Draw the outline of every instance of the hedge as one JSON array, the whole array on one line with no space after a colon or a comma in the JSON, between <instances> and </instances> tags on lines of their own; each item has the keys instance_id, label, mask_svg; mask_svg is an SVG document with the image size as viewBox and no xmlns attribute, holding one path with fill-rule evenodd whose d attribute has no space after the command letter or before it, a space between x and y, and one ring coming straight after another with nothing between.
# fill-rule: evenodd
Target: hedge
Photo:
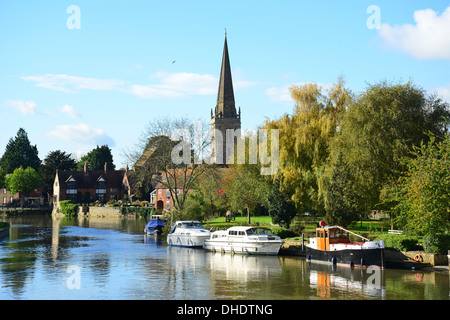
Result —
<instances>
[{"instance_id":1,"label":"hedge","mask_svg":"<svg viewBox=\"0 0 450 320\"><path fill-rule=\"evenodd\" d=\"M422 238L422 242L423 246L425 252L430 253L442 254L446 254L450 247L450 235L438 234L427 234Z\"/></svg>"},{"instance_id":2,"label":"hedge","mask_svg":"<svg viewBox=\"0 0 450 320\"><path fill-rule=\"evenodd\" d=\"M69 216L76 215L78 211L78 205L76 204L72 204L70 200L60 201L61 212L67 216Z\"/></svg>"},{"instance_id":3,"label":"hedge","mask_svg":"<svg viewBox=\"0 0 450 320\"><path fill-rule=\"evenodd\" d=\"M405 235L387 234L381 237L385 244L385 248L403 251L409 251L414 250L418 242L418 239L410 236Z\"/></svg>"}]
</instances>

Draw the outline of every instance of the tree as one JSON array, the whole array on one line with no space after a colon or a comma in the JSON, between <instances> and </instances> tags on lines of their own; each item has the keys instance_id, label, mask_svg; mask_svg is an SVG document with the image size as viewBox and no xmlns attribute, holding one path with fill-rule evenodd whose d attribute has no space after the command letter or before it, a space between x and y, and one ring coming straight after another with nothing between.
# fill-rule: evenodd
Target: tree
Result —
<instances>
[{"instance_id":1,"label":"tree","mask_svg":"<svg viewBox=\"0 0 450 320\"><path fill-rule=\"evenodd\" d=\"M433 96L427 97L424 91L416 86L412 82L392 84L385 81L374 85L371 85L350 104L341 124L339 132L331 145L331 162L335 162L340 153L353 174L357 192L357 200L361 209L365 211L376 208L380 201L380 197L384 192L385 187L397 179L405 169L405 165L399 160L406 156L411 156L410 152L412 148L429 139L425 132L431 131L438 136L442 136L446 129L444 119L450 115L448 105Z\"/></svg>"},{"instance_id":2,"label":"tree","mask_svg":"<svg viewBox=\"0 0 450 320\"><path fill-rule=\"evenodd\" d=\"M0 165L4 167L7 173L11 173L17 168L21 166L26 167L30 167L36 170L38 170L41 161L38 156L37 145L33 146L31 145L26 132L24 129L20 128L17 133L16 137L10 139L7 145L4 153L0 161Z\"/></svg>"},{"instance_id":3,"label":"tree","mask_svg":"<svg viewBox=\"0 0 450 320\"><path fill-rule=\"evenodd\" d=\"M56 170L76 170L77 164L70 154L66 154L66 153L59 150L49 152L40 167L38 172L42 178L42 182L43 194L52 194L53 183L55 178Z\"/></svg>"},{"instance_id":4,"label":"tree","mask_svg":"<svg viewBox=\"0 0 450 320\"><path fill-rule=\"evenodd\" d=\"M92 150L86 155L81 158L77 165L78 170L84 170L84 164L87 163L88 169L91 170L104 170L105 163L107 163L107 170L114 170L115 166L113 162L113 157L110 148L106 145L100 146L102 147L97 146L96 148Z\"/></svg>"},{"instance_id":5,"label":"tree","mask_svg":"<svg viewBox=\"0 0 450 320\"><path fill-rule=\"evenodd\" d=\"M394 203L393 210L396 221L400 227L413 234L420 234L418 235L443 233L448 231L450 227L450 210L449 206L450 200L450 135L446 134L445 140L437 142L435 136L431 136L430 140L427 144L422 143L420 147L416 147L413 152L414 158L408 157L402 158L407 168L406 173L399 178L397 186L391 189L386 199Z\"/></svg>"},{"instance_id":6,"label":"tree","mask_svg":"<svg viewBox=\"0 0 450 320\"><path fill-rule=\"evenodd\" d=\"M288 227L289 227L291 221L297 213L294 205L291 199L284 194L280 190L280 178L278 177L273 185L270 193L268 196L268 210L269 214L272 218L273 223L281 223Z\"/></svg>"},{"instance_id":7,"label":"tree","mask_svg":"<svg viewBox=\"0 0 450 320\"><path fill-rule=\"evenodd\" d=\"M21 201L21 208L24 205L25 195L29 193L35 189L40 186L41 181L40 177L36 171L33 168L29 167L25 169L21 168L15 169L13 173L8 175L6 178L6 184L7 188L12 194L19 193Z\"/></svg>"},{"instance_id":8,"label":"tree","mask_svg":"<svg viewBox=\"0 0 450 320\"><path fill-rule=\"evenodd\" d=\"M5 188L6 186L5 177L6 179L6 174L7 174L5 169L1 166L0 167L0 188Z\"/></svg>"},{"instance_id":9,"label":"tree","mask_svg":"<svg viewBox=\"0 0 450 320\"><path fill-rule=\"evenodd\" d=\"M355 199L355 192L353 184L353 177L349 168L342 160L342 154L340 154L335 164L333 165L331 178L327 187L327 192L325 198L325 209L326 213L325 220L328 225L339 225L343 227L346 227L358 218L358 213L359 209Z\"/></svg>"},{"instance_id":10,"label":"tree","mask_svg":"<svg viewBox=\"0 0 450 320\"><path fill-rule=\"evenodd\" d=\"M236 211L246 210L247 214L247 221L250 225L250 213L257 209L259 207L267 207L267 199L270 189L270 185L268 180L260 174L260 166L253 164L245 164L247 165L237 164L239 165L230 166L224 180L223 191L226 195L231 210Z\"/></svg>"},{"instance_id":11,"label":"tree","mask_svg":"<svg viewBox=\"0 0 450 320\"><path fill-rule=\"evenodd\" d=\"M336 135L347 106L353 97L352 93L345 88L343 79L339 78L338 83L326 92L317 84L313 83L290 87L291 95L296 104L292 115L285 115L277 120L272 121L266 120L265 129L279 129L280 165L280 184L282 192L289 195L294 202L299 212L323 212L324 208L321 183L325 165L328 160L331 139Z\"/></svg>"}]
</instances>

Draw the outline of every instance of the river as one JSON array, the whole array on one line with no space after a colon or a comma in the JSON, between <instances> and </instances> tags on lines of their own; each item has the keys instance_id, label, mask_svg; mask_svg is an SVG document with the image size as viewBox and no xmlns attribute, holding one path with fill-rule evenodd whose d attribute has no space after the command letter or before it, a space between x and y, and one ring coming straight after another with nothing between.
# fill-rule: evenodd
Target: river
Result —
<instances>
[{"instance_id":1,"label":"river","mask_svg":"<svg viewBox=\"0 0 450 320\"><path fill-rule=\"evenodd\" d=\"M145 219L55 218L48 216L21 216L17 217L2 217L0 220L11 223L9 238L0 241L0 299L5 300L116 300L220 300L229 299L242 300L315 300L319 299L344 300L356 299L361 300L449 300L449 273L441 271L355 269L335 267L307 262L304 257L257 256L234 255L208 252L198 249L168 247L164 241L143 235Z\"/></svg>"}]
</instances>

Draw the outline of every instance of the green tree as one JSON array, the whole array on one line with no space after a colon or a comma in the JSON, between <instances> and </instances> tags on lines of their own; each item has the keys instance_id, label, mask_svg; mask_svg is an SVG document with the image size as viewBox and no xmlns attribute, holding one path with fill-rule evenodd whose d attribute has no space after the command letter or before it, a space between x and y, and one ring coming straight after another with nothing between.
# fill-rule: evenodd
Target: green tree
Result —
<instances>
[{"instance_id":1,"label":"green tree","mask_svg":"<svg viewBox=\"0 0 450 320\"><path fill-rule=\"evenodd\" d=\"M6 179L6 174L7 174L5 169L1 166L0 167L0 188L5 188L6 186L5 177Z\"/></svg>"},{"instance_id":2,"label":"green tree","mask_svg":"<svg viewBox=\"0 0 450 320\"><path fill-rule=\"evenodd\" d=\"M294 205L291 199L280 191L280 179L278 176L272 186L271 191L268 196L268 212L272 219L273 223L280 223L287 227L289 227L291 221L297 213Z\"/></svg>"},{"instance_id":3,"label":"green tree","mask_svg":"<svg viewBox=\"0 0 450 320\"><path fill-rule=\"evenodd\" d=\"M260 166L254 164L250 165L250 164L243 165L239 164L230 167L224 180L224 186L223 190L227 197L229 205L231 210L236 212L245 210L247 214L247 221L250 225L250 212L254 212L259 207L267 207L267 197L270 191L270 182L265 177L260 174Z\"/></svg>"},{"instance_id":4,"label":"green tree","mask_svg":"<svg viewBox=\"0 0 450 320\"><path fill-rule=\"evenodd\" d=\"M429 139L425 132L430 131L441 137L445 129L445 118L449 116L448 105L440 100L433 96L427 97L424 91L411 82L404 84L392 84L385 81L370 86L350 104L341 124L339 132L331 145L331 163L336 161L337 157L342 153L344 162L348 165L353 174L357 192L358 207L365 211L376 208L385 191L386 186L396 180L406 168L400 160L406 156L411 156L412 148Z\"/></svg>"},{"instance_id":5,"label":"green tree","mask_svg":"<svg viewBox=\"0 0 450 320\"><path fill-rule=\"evenodd\" d=\"M40 167L38 172L42 178L42 182L43 194L52 194L53 188L53 184L55 176L57 170L76 170L77 164L75 160L71 156L71 155L59 150L49 152Z\"/></svg>"},{"instance_id":6,"label":"green tree","mask_svg":"<svg viewBox=\"0 0 450 320\"><path fill-rule=\"evenodd\" d=\"M348 166L342 161L342 155L341 153L332 168L332 175L327 188L327 192L325 198L325 209L326 213L325 220L328 225L339 225L343 227L346 227L358 218L358 213L359 209L355 200L355 192L353 182L354 179Z\"/></svg>"},{"instance_id":7,"label":"green tree","mask_svg":"<svg viewBox=\"0 0 450 320\"><path fill-rule=\"evenodd\" d=\"M113 162L113 157L110 148L106 145L100 146L102 147L97 146L96 148L92 150L86 155L81 158L77 165L78 170L84 170L84 164L87 163L88 169L91 170L103 170L106 162L108 170L114 170L115 166Z\"/></svg>"},{"instance_id":8,"label":"green tree","mask_svg":"<svg viewBox=\"0 0 450 320\"><path fill-rule=\"evenodd\" d=\"M15 169L13 173L8 175L6 178L6 184L7 188L12 194L19 193L21 201L21 207L23 207L26 193L28 194L35 189L39 187L41 183L41 179L38 173L33 169L33 168L29 167L25 169L20 168Z\"/></svg>"},{"instance_id":9,"label":"green tree","mask_svg":"<svg viewBox=\"0 0 450 320\"><path fill-rule=\"evenodd\" d=\"M450 153L450 135L447 134L445 140L437 142L433 135L427 144L423 144L419 147L414 148L413 154L413 158L408 157L403 159L408 169L405 174L399 178L397 187L391 189L387 199L394 204L393 209L398 225L410 233L418 235L444 233L450 229Z\"/></svg>"},{"instance_id":10,"label":"green tree","mask_svg":"<svg viewBox=\"0 0 450 320\"><path fill-rule=\"evenodd\" d=\"M20 128L17 133L16 137L10 139L7 145L4 153L0 161L0 165L4 167L7 173L12 173L16 168L23 167L31 167L37 171L41 162L38 156L37 146L32 146L28 138L27 132L24 129Z\"/></svg>"}]
</instances>

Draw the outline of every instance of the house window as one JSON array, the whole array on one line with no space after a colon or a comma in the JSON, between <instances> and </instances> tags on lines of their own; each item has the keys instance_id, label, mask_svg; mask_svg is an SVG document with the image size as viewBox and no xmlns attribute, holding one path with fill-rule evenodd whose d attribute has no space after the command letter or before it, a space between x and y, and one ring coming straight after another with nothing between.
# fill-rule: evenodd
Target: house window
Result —
<instances>
[{"instance_id":1,"label":"house window","mask_svg":"<svg viewBox=\"0 0 450 320\"><path fill-rule=\"evenodd\" d=\"M170 209L170 201L166 201L166 209Z\"/></svg>"},{"instance_id":2,"label":"house window","mask_svg":"<svg viewBox=\"0 0 450 320\"><path fill-rule=\"evenodd\" d=\"M162 189L158 189L158 194L162 194Z\"/></svg>"},{"instance_id":3,"label":"house window","mask_svg":"<svg viewBox=\"0 0 450 320\"><path fill-rule=\"evenodd\" d=\"M167 188L166 193L167 198L171 198L170 197L171 194L169 188L168 190Z\"/></svg>"}]
</instances>

